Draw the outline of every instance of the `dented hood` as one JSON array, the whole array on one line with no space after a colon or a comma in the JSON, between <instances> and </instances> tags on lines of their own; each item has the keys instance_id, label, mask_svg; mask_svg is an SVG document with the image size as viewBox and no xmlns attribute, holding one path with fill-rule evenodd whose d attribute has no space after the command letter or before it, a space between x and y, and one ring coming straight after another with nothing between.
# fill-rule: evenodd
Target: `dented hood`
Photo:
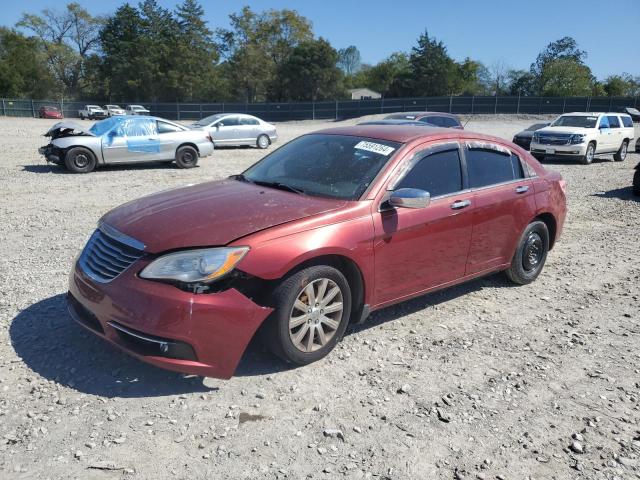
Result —
<instances>
[{"instance_id":1,"label":"dented hood","mask_svg":"<svg viewBox=\"0 0 640 480\"><path fill-rule=\"evenodd\" d=\"M154 253L181 248L215 246L225 245L239 238L273 226L337 209L345 205L346 201L307 196L255 185L231 179L227 179L174 189L147 196L125 204L107 213L101 220L123 233L144 243L148 252Z\"/></svg>"},{"instance_id":2,"label":"dented hood","mask_svg":"<svg viewBox=\"0 0 640 480\"><path fill-rule=\"evenodd\" d=\"M83 135L96 136L83 126L75 122L64 120L66 121L59 122L53 125L43 136L55 138L59 136L63 133L67 136L72 135Z\"/></svg>"}]
</instances>

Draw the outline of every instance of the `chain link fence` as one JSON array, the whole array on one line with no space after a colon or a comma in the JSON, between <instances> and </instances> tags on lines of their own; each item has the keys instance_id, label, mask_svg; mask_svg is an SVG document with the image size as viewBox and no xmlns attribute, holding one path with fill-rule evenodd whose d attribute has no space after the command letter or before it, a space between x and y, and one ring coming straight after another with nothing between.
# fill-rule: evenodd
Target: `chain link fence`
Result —
<instances>
[{"instance_id":1,"label":"chain link fence","mask_svg":"<svg viewBox=\"0 0 640 480\"><path fill-rule=\"evenodd\" d=\"M142 103L153 115L174 120L197 120L216 113L247 113L261 118L267 121L282 121L324 119L344 119L376 114L381 114L408 111L434 111L461 114L555 114L577 111L619 111L625 107L640 107L639 97L544 97L522 96L441 96L441 97L322 101L318 102L254 103ZM1 99L0 114L4 116L31 117L38 117L40 107L53 106L61 110L66 118L78 118L78 111L88 104L100 104L100 102L86 102L55 100ZM120 102L120 106L125 107L129 102Z\"/></svg>"}]
</instances>

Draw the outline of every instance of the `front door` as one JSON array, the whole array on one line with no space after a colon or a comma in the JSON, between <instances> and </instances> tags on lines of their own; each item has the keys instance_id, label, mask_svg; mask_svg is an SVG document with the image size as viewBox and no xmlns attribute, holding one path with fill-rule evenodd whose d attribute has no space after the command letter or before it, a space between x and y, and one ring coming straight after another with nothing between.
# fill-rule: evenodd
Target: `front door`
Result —
<instances>
[{"instance_id":1,"label":"front door","mask_svg":"<svg viewBox=\"0 0 640 480\"><path fill-rule=\"evenodd\" d=\"M213 125L213 127L210 132L215 144L222 145L234 145L239 143L238 139L240 135L240 121L238 116L229 116L221 119Z\"/></svg>"},{"instance_id":2,"label":"front door","mask_svg":"<svg viewBox=\"0 0 640 480\"><path fill-rule=\"evenodd\" d=\"M467 275L488 271L510 262L521 234L534 216L536 210L532 180L526 177L519 157L502 147L491 148L490 144L484 143L481 148L470 147L465 152L470 184L473 190L474 209L473 214L473 230L466 271Z\"/></svg>"},{"instance_id":3,"label":"front door","mask_svg":"<svg viewBox=\"0 0 640 480\"><path fill-rule=\"evenodd\" d=\"M102 138L102 147L105 163L136 162L152 161L161 159L160 150L160 139L159 141L156 121L150 118L124 118L117 123L117 125Z\"/></svg>"},{"instance_id":4,"label":"front door","mask_svg":"<svg viewBox=\"0 0 640 480\"><path fill-rule=\"evenodd\" d=\"M420 209L392 208L385 203L380 204L381 211L374 214L375 304L380 305L453 281L463 276L471 237L471 219L473 207L469 190L465 190L465 183L459 149L457 143L448 143L419 154L411 161L414 165L402 179L393 186L394 190L405 188L415 188L428 191L433 199L428 206Z\"/></svg>"}]
</instances>

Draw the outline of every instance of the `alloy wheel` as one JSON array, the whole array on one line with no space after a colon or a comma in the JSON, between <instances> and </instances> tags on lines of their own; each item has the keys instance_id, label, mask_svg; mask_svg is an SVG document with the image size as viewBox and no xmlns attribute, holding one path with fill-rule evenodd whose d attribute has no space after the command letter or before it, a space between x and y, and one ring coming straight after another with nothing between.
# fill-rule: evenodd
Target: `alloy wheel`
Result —
<instances>
[{"instance_id":1,"label":"alloy wheel","mask_svg":"<svg viewBox=\"0 0 640 480\"><path fill-rule=\"evenodd\" d=\"M334 337L339 326L343 312L343 300L342 291L333 280L326 278L320 278L306 285L298 294L290 313L289 324L289 332L292 343L299 350L306 353L315 351L323 347Z\"/></svg>"}]
</instances>

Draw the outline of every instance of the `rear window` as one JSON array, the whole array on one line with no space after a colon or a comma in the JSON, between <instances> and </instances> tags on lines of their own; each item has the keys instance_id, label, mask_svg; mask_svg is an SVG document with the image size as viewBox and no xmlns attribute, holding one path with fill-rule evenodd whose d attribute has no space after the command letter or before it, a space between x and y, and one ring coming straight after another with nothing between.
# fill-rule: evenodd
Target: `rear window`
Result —
<instances>
[{"instance_id":1,"label":"rear window","mask_svg":"<svg viewBox=\"0 0 640 480\"><path fill-rule=\"evenodd\" d=\"M620 128L621 125L618 117L613 115L607 117L608 119L610 128Z\"/></svg>"},{"instance_id":2,"label":"rear window","mask_svg":"<svg viewBox=\"0 0 640 480\"><path fill-rule=\"evenodd\" d=\"M514 155L509 155L494 150L486 149L471 149L467 151L466 157L468 168L470 185L473 189L503 183L524 177L521 163L518 157Z\"/></svg>"},{"instance_id":3,"label":"rear window","mask_svg":"<svg viewBox=\"0 0 640 480\"><path fill-rule=\"evenodd\" d=\"M444 126L448 128L452 128L459 127L460 123L455 119L450 117L442 117L443 126Z\"/></svg>"},{"instance_id":4,"label":"rear window","mask_svg":"<svg viewBox=\"0 0 640 480\"><path fill-rule=\"evenodd\" d=\"M622 116L620 117L625 128L626 127L633 127L633 122L630 116Z\"/></svg>"}]
</instances>

